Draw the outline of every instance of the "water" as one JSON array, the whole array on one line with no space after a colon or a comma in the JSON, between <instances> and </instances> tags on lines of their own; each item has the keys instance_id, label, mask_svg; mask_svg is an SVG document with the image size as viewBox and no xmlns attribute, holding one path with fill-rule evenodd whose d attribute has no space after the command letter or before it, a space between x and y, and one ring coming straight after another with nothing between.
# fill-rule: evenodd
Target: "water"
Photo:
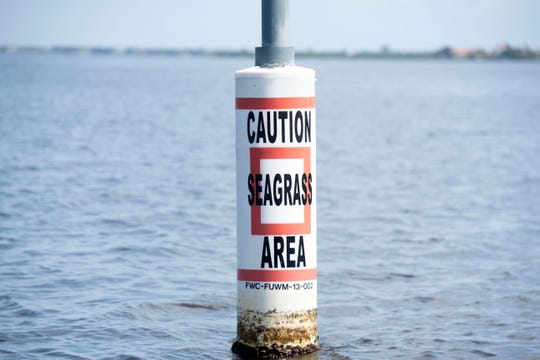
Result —
<instances>
[{"instance_id":1,"label":"water","mask_svg":"<svg viewBox=\"0 0 540 360\"><path fill-rule=\"evenodd\" d=\"M0 56L0 359L68 358L73 359L237 359L229 350L236 333L235 199L233 70L251 66L252 59L182 58L132 56L66 56L47 54L4 54ZM297 61L318 71L318 115L319 329L322 351L306 359L540 359L540 63L492 62L309 60Z\"/></svg>"}]
</instances>

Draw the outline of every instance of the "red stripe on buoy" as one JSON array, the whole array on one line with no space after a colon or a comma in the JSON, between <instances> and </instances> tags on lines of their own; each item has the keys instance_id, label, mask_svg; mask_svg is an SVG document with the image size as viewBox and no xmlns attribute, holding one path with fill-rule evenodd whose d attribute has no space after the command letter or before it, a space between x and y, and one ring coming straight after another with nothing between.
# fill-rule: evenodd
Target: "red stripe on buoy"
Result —
<instances>
[{"instance_id":1,"label":"red stripe on buoy","mask_svg":"<svg viewBox=\"0 0 540 360\"><path fill-rule=\"evenodd\" d=\"M237 274L238 281L277 282L306 281L311 280L317 280L317 268L313 269L306 269L284 270L260 270L238 269Z\"/></svg>"},{"instance_id":2,"label":"red stripe on buoy","mask_svg":"<svg viewBox=\"0 0 540 360\"><path fill-rule=\"evenodd\" d=\"M236 109L292 109L315 108L315 97L288 97L284 98L236 98Z\"/></svg>"}]
</instances>

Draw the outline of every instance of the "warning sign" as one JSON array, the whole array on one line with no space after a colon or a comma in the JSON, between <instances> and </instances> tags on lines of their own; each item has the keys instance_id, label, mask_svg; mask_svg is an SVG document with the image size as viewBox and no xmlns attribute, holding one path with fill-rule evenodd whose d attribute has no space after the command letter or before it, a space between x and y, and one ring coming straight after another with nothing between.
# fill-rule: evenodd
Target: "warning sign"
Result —
<instances>
[{"instance_id":1,"label":"warning sign","mask_svg":"<svg viewBox=\"0 0 540 360\"><path fill-rule=\"evenodd\" d=\"M300 298L307 294L315 295L317 274L316 263L316 196L315 141L316 131L315 98L312 94L314 78L310 76L305 78L305 92L311 96L270 97L275 81L266 79L261 82L256 78L237 79L237 93L257 95L261 97L236 97L237 217L238 267L239 291L251 300L255 293L270 292L274 298L272 309L279 301L284 309L290 309L299 295L297 306L303 308L307 305ZM289 83L279 85L279 92L297 87L299 82Z\"/></svg>"}]
</instances>

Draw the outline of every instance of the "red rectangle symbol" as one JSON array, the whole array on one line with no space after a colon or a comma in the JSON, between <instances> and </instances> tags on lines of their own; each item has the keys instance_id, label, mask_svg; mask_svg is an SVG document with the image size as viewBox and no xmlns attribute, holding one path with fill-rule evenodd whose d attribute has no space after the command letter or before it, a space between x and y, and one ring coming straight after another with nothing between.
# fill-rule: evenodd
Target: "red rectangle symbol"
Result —
<instances>
[{"instance_id":1,"label":"red rectangle symbol","mask_svg":"<svg viewBox=\"0 0 540 360\"><path fill-rule=\"evenodd\" d=\"M300 223L262 223L261 216L261 207L254 203L251 207L251 231L252 235L282 235L311 234L311 206L307 201L304 207L304 221ZM303 160L303 170L305 174L311 173L310 158L310 147L304 147L278 148L277 147L265 148L254 147L250 149L250 170L252 174L260 174L261 160L270 159L298 159Z\"/></svg>"}]
</instances>

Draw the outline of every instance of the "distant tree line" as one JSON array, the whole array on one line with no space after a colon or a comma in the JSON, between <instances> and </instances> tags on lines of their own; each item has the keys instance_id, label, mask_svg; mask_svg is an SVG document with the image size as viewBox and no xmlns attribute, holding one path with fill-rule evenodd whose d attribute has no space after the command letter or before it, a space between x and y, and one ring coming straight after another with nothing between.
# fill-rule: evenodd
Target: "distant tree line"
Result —
<instances>
[{"instance_id":1,"label":"distant tree line","mask_svg":"<svg viewBox=\"0 0 540 360\"><path fill-rule=\"evenodd\" d=\"M540 60L540 50L534 50L527 47L514 47L508 44L504 44L492 50L487 50L475 48L460 48L447 46L435 51L409 51L393 51L387 46L382 46L379 51L354 51L348 50L334 51L296 50L296 57L339 58L357 58L376 59L380 58L403 59L501 59L528 60ZM46 53L79 54L112 55L116 54L133 55L178 56L221 56L225 57L240 56L252 56L254 51L249 49L229 50L213 50L202 48L195 49L130 47L126 48L104 47L58 46L48 47L26 46L0 46L0 53Z\"/></svg>"}]
</instances>

